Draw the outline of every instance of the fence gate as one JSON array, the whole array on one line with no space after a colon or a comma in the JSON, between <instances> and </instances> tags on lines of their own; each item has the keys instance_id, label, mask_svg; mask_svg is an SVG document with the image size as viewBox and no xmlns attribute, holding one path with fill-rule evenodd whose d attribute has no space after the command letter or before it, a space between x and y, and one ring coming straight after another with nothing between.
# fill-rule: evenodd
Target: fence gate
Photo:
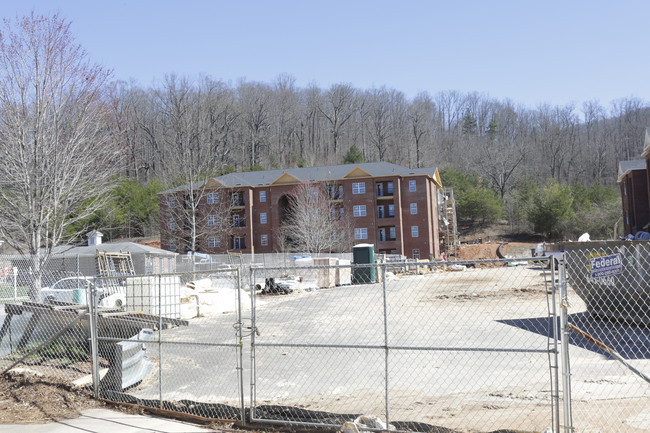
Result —
<instances>
[{"instance_id":1,"label":"fence gate","mask_svg":"<svg viewBox=\"0 0 650 433\"><path fill-rule=\"evenodd\" d=\"M101 287L120 287L124 295L125 311L112 311L102 308L93 309L91 328L97 338L93 340L95 391L97 395L113 401L124 402L222 420L244 420L242 329L242 306L249 307L251 301L242 299L241 280L238 269L211 272L118 277L96 279L94 296L106 296ZM196 290L186 289L186 282Z\"/></svg>"},{"instance_id":2,"label":"fence gate","mask_svg":"<svg viewBox=\"0 0 650 433\"><path fill-rule=\"evenodd\" d=\"M547 261L521 261L503 260L474 262L399 264L368 267L320 266L293 268L251 268L251 284L265 288L265 294L253 296L251 360L251 420L258 422L340 427L343 423L357 420L360 427L385 428L387 423L395 430L492 432L501 429L531 431L560 430L558 332L556 278ZM363 413L373 417L357 419Z\"/></svg>"},{"instance_id":3,"label":"fence gate","mask_svg":"<svg viewBox=\"0 0 650 433\"><path fill-rule=\"evenodd\" d=\"M646 242L608 242L585 242L567 245L565 256L566 272L568 281L566 307L568 318L568 331L567 340L570 344L571 382L570 386L574 432L650 432L650 245Z\"/></svg>"}]
</instances>

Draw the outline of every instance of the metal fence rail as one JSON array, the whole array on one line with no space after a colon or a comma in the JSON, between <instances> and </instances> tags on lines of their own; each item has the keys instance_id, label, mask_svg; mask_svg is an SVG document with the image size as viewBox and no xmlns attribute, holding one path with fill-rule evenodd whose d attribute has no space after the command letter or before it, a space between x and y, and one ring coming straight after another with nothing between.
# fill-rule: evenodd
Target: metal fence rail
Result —
<instances>
[{"instance_id":1,"label":"metal fence rail","mask_svg":"<svg viewBox=\"0 0 650 433\"><path fill-rule=\"evenodd\" d=\"M252 343L251 420L304 425L337 426L369 412L399 430L429 431L439 428L491 431L504 428L539 431L553 426L559 401L557 390L557 342L554 331L554 313L550 273L539 264L531 266L507 266L511 261L489 263L457 262L451 272L443 263L420 264L419 272L397 278L382 265L376 265L375 282L302 292L283 297L254 295L253 325L259 333ZM345 267L305 267L301 268L251 268L251 281L258 281L271 275L292 278L308 288L326 286L330 272L343 271ZM346 268L353 274L362 268Z\"/></svg>"}]
</instances>

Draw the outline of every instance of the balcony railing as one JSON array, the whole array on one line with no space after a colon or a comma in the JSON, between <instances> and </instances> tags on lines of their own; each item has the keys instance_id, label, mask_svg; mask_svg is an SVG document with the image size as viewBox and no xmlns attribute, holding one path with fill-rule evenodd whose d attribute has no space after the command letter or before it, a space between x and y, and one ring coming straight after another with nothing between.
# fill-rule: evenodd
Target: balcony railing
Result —
<instances>
[{"instance_id":1,"label":"balcony railing","mask_svg":"<svg viewBox=\"0 0 650 433\"><path fill-rule=\"evenodd\" d=\"M231 207L236 207L245 206L245 202L244 198L241 198L237 199L233 198L231 201Z\"/></svg>"},{"instance_id":2,"label":"balcony railing","mask_svg":"<svg viewBox=\"0 0 650 433\"><path fill-rule=\"evenodd\" d=\"M232 221L232 222L231 226L234 228L246 227L246 220L245 218L241 218L238 220Z\"/></svg>"}]
</instances>

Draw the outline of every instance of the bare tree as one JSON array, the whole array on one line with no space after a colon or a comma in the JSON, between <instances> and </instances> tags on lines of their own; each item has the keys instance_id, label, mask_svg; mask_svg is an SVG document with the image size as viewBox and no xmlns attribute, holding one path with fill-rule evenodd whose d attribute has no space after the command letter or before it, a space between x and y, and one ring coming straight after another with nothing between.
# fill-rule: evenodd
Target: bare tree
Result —
<instances>
[{"instance_id":1,"label":"bare tree","mask_svg":"<svg viewBox=\"0 0 650 433\"><path fill-rule=\"evenodd\" d=\"M3 162L0 166L0 237L23 254L31 254L34 282L29 292L30 299L39 300L43 266L48 259L53 247L64 241L72 224L84 219L103 205L110 187L110 176L117 171L117 146L111 139L109 128L111 114L105 91L110 73L101 67L90 63L84 50L75 43L67 22L55 15L49 17L32 14L14 22L4 21L4 32L0 34L0 156Z\"/></svg>"},{"instance_id":2,"label":"bare tree","mask_svg":"<svg viewBox=\"0 0 650 433\"><path fill-rule=\"evenodd\" d=\"M420 168L422 159L423 143L426 136L431 134L433 126L433 115L435 108L433 101L428 93L424 92L418 94L408 108L408 115L410 123L410 127L415 147L415 162L416 168Z\"/></svg>"},{"instance_id":3,"label":"bare tree","mask_svg":"<svg viewBox=\"0 0 650 433\"><path fill-rule=\"evenodd\" d=\"M297 250L310 253L346 251L352 246L352 228L349 219L341 218L340 208L330 200L330 190L326 184L314 184L304 183L296 186L289 195L291 208L288 217L286 227L282 234L291 242Z\"/></svg>"},{"instance_id":4,"label":"bare tree","mask_svg":"<svg viewBox=\"0 0 650 433\"><path fill-rule=\"evenodd\" d=\"M339 151L338 146L342 128L348 121L354 113L355 109L355 90L348 84L336 84L331 86L329 90L325 94L323 106L319 106L319 110L328 122L330 127L330 133L332 138L333 154L336 157Z\"/></svg>"}]
</instances>

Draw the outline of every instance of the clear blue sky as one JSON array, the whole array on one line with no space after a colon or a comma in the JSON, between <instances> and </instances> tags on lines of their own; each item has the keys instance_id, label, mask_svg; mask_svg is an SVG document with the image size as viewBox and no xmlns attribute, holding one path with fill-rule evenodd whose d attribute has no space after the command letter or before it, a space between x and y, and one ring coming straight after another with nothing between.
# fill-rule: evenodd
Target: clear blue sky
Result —
<instances>
[{"instance_id":1,"label":"clear blue sky","mask_svg":"<svg viewBox=\"0 0 650 433\"><path fill-rule=\"evenodd\" d=\"M650 61L649 50L650 1L596 0L441 1L269 0L265 1L151 0L1 0L0 16L11 18L33 11L46 14L57 12L72 23L72 31L93 60L113 70L116 79L134 79L143 86L153 85L170 72L196 79L201 73L236 84L239 78L270 83L282 73L293 75L301 88L312 82L324 89L334 83L347 82L360 89L385 86L403 91L409 99L422 90L433 94L442 90L474 91L500 99L509 99L533 108L540 103L562 104L596 100L607 106L613 99L631 96L650 101Z\"/></svg>"}]
</instances>

